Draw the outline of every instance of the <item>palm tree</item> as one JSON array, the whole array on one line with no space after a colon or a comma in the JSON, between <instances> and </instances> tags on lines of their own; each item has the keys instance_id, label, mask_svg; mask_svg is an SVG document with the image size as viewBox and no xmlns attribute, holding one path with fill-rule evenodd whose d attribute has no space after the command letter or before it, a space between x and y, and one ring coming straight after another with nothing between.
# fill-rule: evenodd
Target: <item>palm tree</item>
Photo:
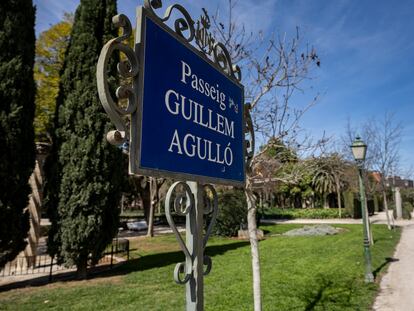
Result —
<instances>
[{"instance_id":1,"label":"palm tree","mask_svg":"<svg viewBox=\"0 0 414 311\"><path fill-rule=\"evenodd\" d=\"M339 213L339 217L341 217L341 209L342 205L341 200L341 190L344 186L344 182L343 177L345 173L346 164L343 160L340 155L335 153L328 156L317 159L317 163L315 167L314 175L312 180L312 184L315 190L321 194L324 198L324 207L327 208L327 194L335 192L337 195L337 202Z\"/></svg>"},{"instance_id":2,"label":"palm tree","mask_svg":"<svg viewBox=\"0 0 414 311\"><path fill-rule=\"evenodd\" d=\"M341 217L341 209L342 205L341 200L341 190L344 186L345 182L343 177L345 173L346 168L346 164L340 155L336 153L333 154L326 158L329 169L334 178L335 184L335 191L337 195L337 202L339 213L339 217Z\"/></svg>"},{"instance_id":3,"label":"palm tree","mask_svg":"<svg viewBox=\"0 0 414 311\"><path fill-rule=\"evenodd\" d=\"M317 193L318 193L322 196L323 200L323 207L325 208L329 208L328 200L327 199L328 195L336 190L335 185L336 185L335 178L331 171L325 167L322 166L317 168L315 173L312 179L312 185Z\"/></svg>"}]
</instances>

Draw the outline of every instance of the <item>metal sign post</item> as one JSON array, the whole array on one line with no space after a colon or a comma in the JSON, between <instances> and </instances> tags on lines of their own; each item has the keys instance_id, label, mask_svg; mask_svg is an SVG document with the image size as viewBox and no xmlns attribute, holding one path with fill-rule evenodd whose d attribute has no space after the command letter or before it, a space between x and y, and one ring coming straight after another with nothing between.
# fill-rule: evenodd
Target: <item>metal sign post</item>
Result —
<instances>
[{"instance_id":1,"label":"metal sign post","mask_svg":"<svg viewBox=\"0 0 414 311\"><path fill-rule=\"evenodd\" d=\"M188 234L186 237L189 251L192 256L193 273L186 285L186 290L187 310L203 310L203 289L204 285L203 280L204 255L203 236L203 196L202 189L197 182L187 182L191 190L195 196L195 206L194 211L190 216L186 224L186 231Z\"/></svg>"},{"instance_id":2,"label":"metal sign post","mask_svg":"<svg viewBox=\"0 0 414 311\"><path fill-rule=\"evenodd\" d=\"M186 284L186 290L187 310L203 310L203 277L209 273L211 269L212 262L210 257L204 254L205 248L217 215L218 209L217 195L213 186L209 185L203 185L197 182L176 182L170 187L166 197L166 203L165 208L167 220L175 235L185 256L185 261L176 265L174 272L174 280L179 284ZM176 214L182 216L186 215L186 243L179 233L171 214L171 208L174 208ZM203 238L204 224L204 215L210 215L211 219L205 235Z\"/></svg>"},{"instance_id":3,"label":"metal sign post","mask_svg":"<svg viewBox=\"0 0 414 311\"><path fill-rule=\"evenodd\" d=\"M99 97L104 108L117 129L106 134L110 143L123 146L129 153L129 174L171 178L182 181L175 182L168 191L165 202L166 218L185 256L185 261L176 265L173 279L179 284L186 284L187 310L203 310L203 276L210 272L212 264L210 257L203 254L218 212L217 193L211 183L238 186L243 186L245 182L245 158L250 156L252 147L244 137L251 134L249 113L244 104L244 89L241 83L241 69L233 63L225 45L215 40L210 31L210 19L205 9L196 22L180 4L174 4L167 8L163 17L159 17L155 11L163 6L161 0L144 0L144 7L137 7L137 18L134 49L125 42L132 34L131 23L125 15L118 15L113 18L114 25L122 29L122 35L107 42L102 49L97 66L97 80ZM108 64L115 51L124 55L118 66L118 72L124 83L116 91L117 101L112 98L108 81ZM186 217L186 239L181 236L174 221L174 215ZM181 16L170 23L174 12ZM204 235L205 219L210 221ZM167 24L174 24L173 29Z\"/></svg>"}]
</instances>

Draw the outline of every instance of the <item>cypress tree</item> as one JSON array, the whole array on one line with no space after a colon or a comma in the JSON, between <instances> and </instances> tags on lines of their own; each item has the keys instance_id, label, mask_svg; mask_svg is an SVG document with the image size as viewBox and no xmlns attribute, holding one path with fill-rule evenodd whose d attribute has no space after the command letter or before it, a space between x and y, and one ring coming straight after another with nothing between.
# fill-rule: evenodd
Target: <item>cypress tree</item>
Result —
<instances>
[{"instance_id":1,"label":"cypress tree","mask_svg":"<svg viewBox=\"0 0 414 311\"><path fill-rule=\"evenodd\" d=\"M117 31L111 23L112 16L116 15L116 0L82 0L76 11L70 42L66 54L61 77L55 120L55 130L52 153L47 169L48 179L47 204L52 224L48 240L49 253L68 266L76 264L79 277L86 277L87 262L97 263L105 248L117 232L119 217L119 210L117 206L120 196L120 189L122 178L122 156L120 150L108 144L105 137L111 125L98 99L96 83L96 65L101 48L105 42L117 35Z\"/></svg>"},{"instance_id":2,"label":"cypress tree","mask_svg":"<svg viewBox=\"0 0 414 311\"><path fill-rule=\"evenodd\" d=\"M8 1L0 1L0 146L1 150L0 155L0 267L17 256L19 252L23 250L26 244L25 240L29 227L29 219L28 212L24 210L28 203L28 196L32 192L28 182L34 166L35 156L34 134L33 127L35 86L33 76L33 70L35 50L35 35L34 30L35 10L31 0L10 0Z\"/></svg>"}]
</instances>

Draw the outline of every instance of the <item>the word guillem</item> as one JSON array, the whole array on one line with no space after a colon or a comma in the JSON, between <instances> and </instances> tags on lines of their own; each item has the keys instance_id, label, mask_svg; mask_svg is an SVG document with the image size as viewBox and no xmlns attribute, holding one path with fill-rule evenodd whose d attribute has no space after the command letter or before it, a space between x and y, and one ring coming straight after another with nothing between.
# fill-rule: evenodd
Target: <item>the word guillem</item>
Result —
<instances>
[{"instance_id":1,"label":"the word guillem","mask_svg":"<svg viewBox=\"0 0 414 311\"><path fill-rule=\"evenodd\" d=\"M177 117L192 122L198 126L210 129L212 131L217 132L234 139L234 121L230 120L219 113L192 99L187 97L173 89L168 89L165 93L165 106L168 112ZM168 148L169 152L187 156L191 158L196 157L203 160L231 166L233 162L233 153L230 142L226 145L222 145L205 138L197 136L189 132L185 133L180 133L176 128L171 137L171 142ZM206 101L216 103L222 111L226 111L226 94L220 90L220 86L217 84L213 85L199 77L197 73L193 73L192 69L189 64L181 60L181 69L180 82L207 97ZM229 108L233 101L228 97Z\"/></svg>"}]
</instances>

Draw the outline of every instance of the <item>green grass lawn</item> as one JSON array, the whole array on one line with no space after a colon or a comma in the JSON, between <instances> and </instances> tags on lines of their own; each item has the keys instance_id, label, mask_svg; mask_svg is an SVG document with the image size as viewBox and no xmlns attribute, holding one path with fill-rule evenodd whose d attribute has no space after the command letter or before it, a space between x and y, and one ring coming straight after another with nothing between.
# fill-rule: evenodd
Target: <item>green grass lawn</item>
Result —
<instances>
[{"instance_id":1,"label":"green grass lawn","mask_svg":"<svg viewBox=\"0 0 414 311\"><path fill-rule=\"evenodd\" d=\"M301 225L275 225L261 227L272 235L260 242L262 266L262 282L263 310L369 310L378 288L378 284L365 284L362 239L362 227L358 225L338 225L346 230L337 236L311 237L291 237L276 235ZM172 275L175 264L184 259L173 236L163 236L151 239L137 239L130 244L133 249L130 262L113 270L110 274L104 274L85 281L75 281L59 282L43 286L18 289L0 293L0 310L164 310L185 310L185 287L174 283ZM252 310L250 247L248 242L222 238L212 238L206 252L213 258L213 267L211 272L205 279L205 310L221 311L226 310ZM400 230L390 231L384 225L374 225L373 230L375 244L372 248L373 266L377 277L387 268L387 257L391 257L400 235Z\"/></svg>"}]
</instances>

